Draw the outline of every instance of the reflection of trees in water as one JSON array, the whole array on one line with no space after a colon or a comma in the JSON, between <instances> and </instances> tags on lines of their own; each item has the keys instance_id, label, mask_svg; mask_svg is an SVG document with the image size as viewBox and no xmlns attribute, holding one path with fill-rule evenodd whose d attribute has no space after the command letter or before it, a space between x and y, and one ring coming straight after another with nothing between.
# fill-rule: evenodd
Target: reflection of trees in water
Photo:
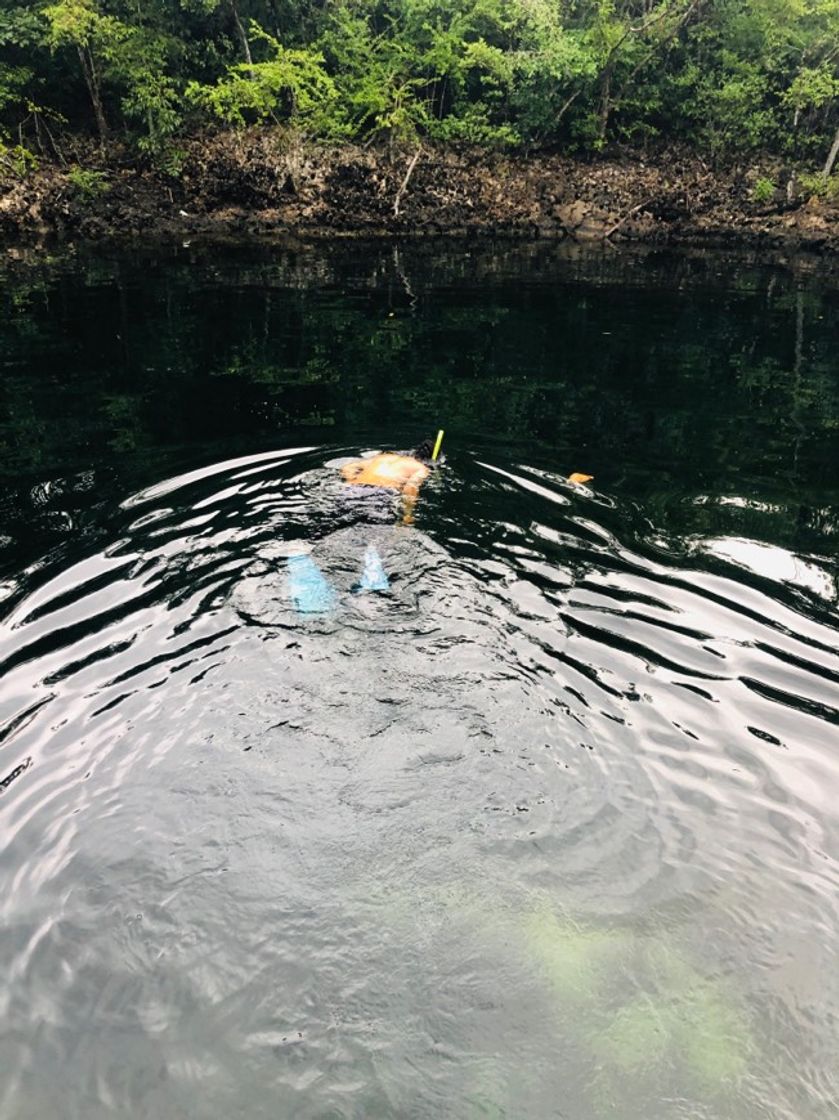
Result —
<instances>
[{"instance_id":1,"label":"reflection of trees in water","mask_svg":"<svg viewBox=\"0 0 839 1120\"><path fill-rule=\"evenodd\" d=\"M18 270L6 288L6 314L0 356L5 363L3 440L7 462L21 470L40 470L81 457L239 434L268 434L308 426L336 428L346 434L392 432L397 443L444 418L452 438L523 443L538 457L652 489L685 484L723 493L754 477L806 489L825 478L836 439L839 387L831 365L830 292L814 281L701 258L562 257L555 247L469 255L442 250L280 253L268 258L232 253L219 263L127 259Z\"/></svg>"}]
</instances>

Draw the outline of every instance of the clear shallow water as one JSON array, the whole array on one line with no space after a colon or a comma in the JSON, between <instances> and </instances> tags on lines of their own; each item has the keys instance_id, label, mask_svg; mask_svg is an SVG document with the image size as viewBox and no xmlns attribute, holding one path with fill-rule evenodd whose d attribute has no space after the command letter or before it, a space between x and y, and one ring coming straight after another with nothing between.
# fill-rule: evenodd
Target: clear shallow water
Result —
<instances>
[{"instance_id":1,"label":"clear shallow water","mask_svg":"<svg viewBox=\"0 0 839 1120\"><path fill-rule=\"evenodd\" d=\"M7 277L4 565L2 672L2 1116L293 1117L834 1117L839 1093L837 944L839 655L837 651L835 291L806 276L692 258L567 258L542 249L468 256L447 250L398 254L353 248L351 252L69 261ZM365 448L404 444L438 424L446 421L448 465L424 492L413 529L372 522L340 503L334 461ZM332 615L300 619L288 606L283 563L304 542L340 593ZM368 542L375 541L393 581L389 595L351 594ZM596 474L590 488L565 482L571 469Z\"/></svg>"}]
</instances>

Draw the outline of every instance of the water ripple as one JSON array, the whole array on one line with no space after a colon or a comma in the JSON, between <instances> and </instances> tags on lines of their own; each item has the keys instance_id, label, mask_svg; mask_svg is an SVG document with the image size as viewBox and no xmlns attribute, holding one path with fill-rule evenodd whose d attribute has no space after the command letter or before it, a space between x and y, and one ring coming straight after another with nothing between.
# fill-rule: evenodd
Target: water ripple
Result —
<instances>
[{"instance_id":1,"label":"water ripple","mask_svg":"<svg viewBox=\"0 0 839 1120\"><path fill-rule=\"evenodd\" d=\"M114 511L108 537L62 565L56 558L9 598L0 643L4 900L1 905L7 955L4 1116L56 1112L55 1082L34 1077L47 1063L59 1078L81 1069L91 1115L214 1115L234 1109L262 1116L264 1079L282 1094L288 1116L548 1115L562 1091L579 1117L602 1115L625 1083L627 1116L830 1117L834 1097L839 813L833 796L839 693L835 580L823 561L715 536L668 543L652 522L613 497L540 468L464 461L430 488L413 529L346 508L334 466L346 449L295 448L218 463L145 487ZM286 558L305 549L332 581L336 607L326 615L299 616L287 596ZM683 1042L644 1072L633 1063L631 1037L650 1028L650 1006L661 1030ZM355 594L364 548L375 543L391 579L386 594ZM192 1106L198 1084L211 1091L214 1107Z\"/></svg>"}]
</instances>

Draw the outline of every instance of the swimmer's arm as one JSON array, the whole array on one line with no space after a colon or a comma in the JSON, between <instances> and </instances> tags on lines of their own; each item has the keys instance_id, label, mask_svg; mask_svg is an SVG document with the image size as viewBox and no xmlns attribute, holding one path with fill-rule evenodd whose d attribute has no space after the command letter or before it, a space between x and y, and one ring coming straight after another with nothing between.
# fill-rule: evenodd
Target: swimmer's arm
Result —
<instances>
[{"instance_id":1,"label":"swimmer's arm","mask_svg":"<svg viewBox=\"0 0 839 1120\"><path fill-rule=\"evenodd\" d=\"M414 510L419 494L420 486L428 474L428 469L423 466L408 479L402 490L403 511L402 524L411 525L414 521Z\"/></svg>"},{"instance_id":2,"label":"swimmer's arm","mask_svg":"<svg viewBox=\"0 0 839 1120\"><path fill-rule=\"evenodd\" d=\"M414 511L419 492L419 485L415 482L410 481L404 485L402 492L402 507L403 511L402 522L405 525L410 525L414 523Z\"/></svg>"}]
</instances>

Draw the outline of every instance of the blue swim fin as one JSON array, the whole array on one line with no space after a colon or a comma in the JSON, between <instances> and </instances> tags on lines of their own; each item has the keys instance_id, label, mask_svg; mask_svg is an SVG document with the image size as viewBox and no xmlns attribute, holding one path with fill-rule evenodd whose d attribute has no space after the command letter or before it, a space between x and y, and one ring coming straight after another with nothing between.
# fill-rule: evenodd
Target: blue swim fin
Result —
<instances>
[{"instance_id":1,"label":"blue swim fin","mask_svg":"<svg viewBox=\"0 0 839 1120\"><path fill-rule=\"evenodd\" d=\"M377 550L374 545L368 544L365 552L363 572L355 589L357 591L385 591L389 589L390 583Z\"/></svg>"},{"instance_id":2,"label":"blue swim fin","mask_svg":"<svg viewBox=\"0 0 839 1120\"><path fill-rule=\"evenodd\" d=\"M337 599L335 591L326 579L315 561L308 555L301 554L288 557L286 568L288 593L296 610L301 613L326 613L335 606Z\"/></svg>"}]
</instances>

